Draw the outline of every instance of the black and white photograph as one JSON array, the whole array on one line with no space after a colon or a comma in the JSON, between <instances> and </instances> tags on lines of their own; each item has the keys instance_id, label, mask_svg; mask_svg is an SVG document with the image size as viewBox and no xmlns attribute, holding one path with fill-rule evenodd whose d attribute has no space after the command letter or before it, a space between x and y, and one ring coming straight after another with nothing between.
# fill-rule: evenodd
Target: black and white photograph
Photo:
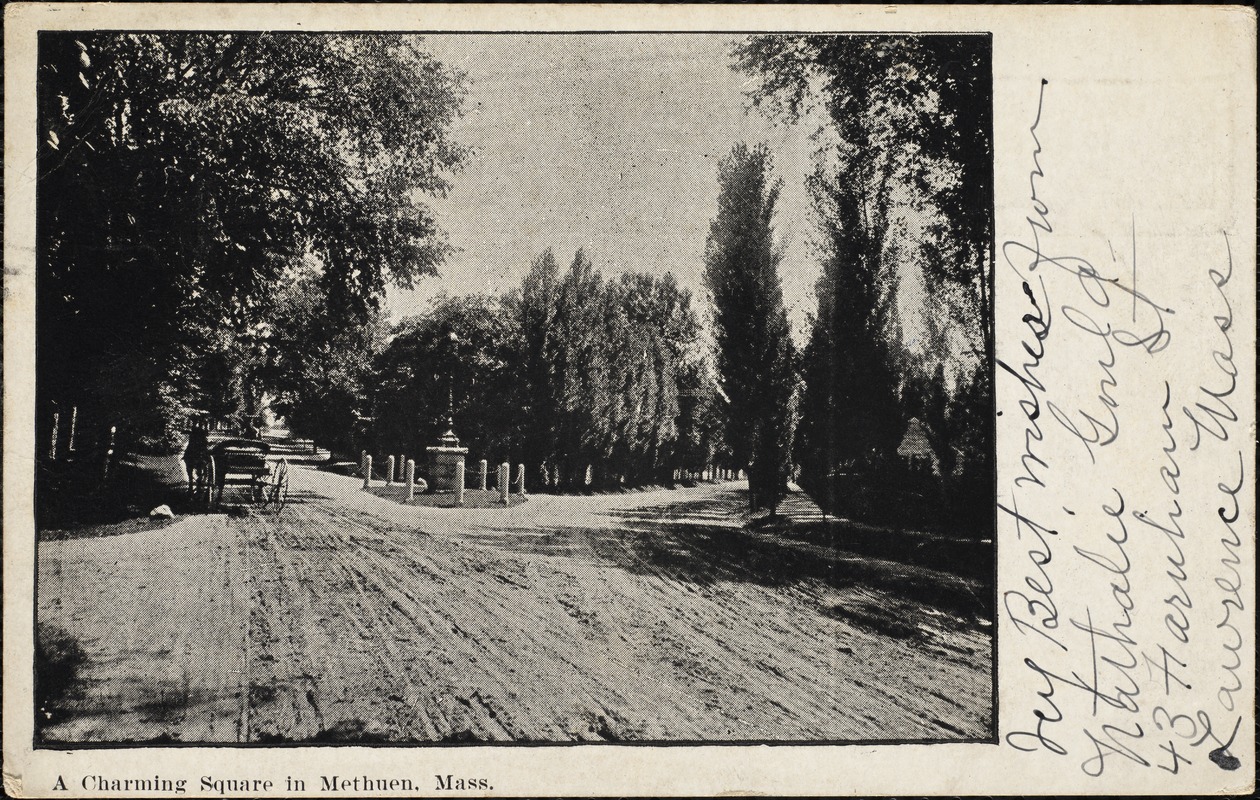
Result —
<instances>
[{"instance_id":1,"label":"black and white photograph","mask_svg":"<svg viewBox=\"0 0 1260 800\"><path fill-rule=\"evenodd\" d=\"M990 33L529 33L65 30L38 33L35 291L35 748L130 745L801 744L992 742L996 740L993 65Z\"/></svg>"}]
</instances>

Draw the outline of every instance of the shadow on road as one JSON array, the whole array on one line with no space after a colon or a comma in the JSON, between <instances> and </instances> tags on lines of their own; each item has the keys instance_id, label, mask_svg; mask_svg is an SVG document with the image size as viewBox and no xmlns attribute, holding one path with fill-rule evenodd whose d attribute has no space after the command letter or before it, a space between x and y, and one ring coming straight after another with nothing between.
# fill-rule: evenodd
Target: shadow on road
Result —
<instances>
[{"instance_id":1,"label":"shadow on road","mask_svg":"<svg viewBox=\"0 0 1260 800\"><path fill-rule=\"evenodd\" d=\"M927 566L900 559L850 551L843 546L843 530L824 538L811 531L808 540L795 538L790 531L752 530L732 522L731 506L719 498L675 505L612 512L623 524L613 528L557 527L535 532L507 531L468 535L480 544L528 555L595 559L641 575L657 575L703 587L726 581L782 588L805 580L817 580L837 591L861 586L886 591L895 596L963 616L991 619L993 611L991 583L968 576L946 564ZM891 541L882 549L892 551L897 549Z\"/></svg>"}]
</instances>

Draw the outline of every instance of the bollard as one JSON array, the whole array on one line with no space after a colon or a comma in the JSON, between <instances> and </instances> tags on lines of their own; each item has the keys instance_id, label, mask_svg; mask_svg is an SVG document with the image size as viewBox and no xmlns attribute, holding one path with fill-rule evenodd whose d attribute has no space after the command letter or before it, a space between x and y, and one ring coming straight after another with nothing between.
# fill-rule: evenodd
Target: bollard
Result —
<instances>
[{"instance_id":1,"label":"bollard","mask_svg":"<svg viewBox=\"0 0 1260 800\"><path fill-rule=\"evenodd\" d=\"M397 456L396 467L395 480L401 483L404 478L404 473L406 460L404 454L400 454Z\"/></svg>"},{"instance_id":2,"label":"bollard","mask_svg":"<svg viewBox=\"0 0 1260 800\"><path fill-rule=\"evenodd\" d=\"M109 441L105 456L102 480L103 482L108 480L110 472L110 467L114 452L116 432L116 426L111 426L109 433Z\"/></svg>"},{"instance_id":3,"label":"bollard","mask_svg":"<svg viewBox=\"0 0 1260 800\"><path fill-rule=\"evenodd\" d=\"M395 471L395 457L391 455L386 459L385 482L385 486L387 487L392 485Z\"/></svg>"},{"instance_id":4,"label":"bollard","mask_svg":"<svg viewBox=\"0 0 1260 800\"><path fill-rule=\"evenodd\" d=\"M367 450L361 450L359 465L361 477L366 474L367 467L366 469Z\"/></svg>"},{"instance_id":5,"label":"bollard","mask_svg":"<svg viewBox=\"0 0 1260 800\"><path fill-rule=\"evenodd\" d=\"M526 475L525 466L523 463L518 465L518 473L519 489L518 494L523 498L526 494L525 479Z\"/></svg>"},{"instance_id":6,"label":"bollard","mask_svg":"<svg viewBox=\"0 0 1260 800\"><path fill-rule=\"evenodd\" d=\"M405 465L405 472L404 477L406 485L406 502L412 502L414 498L414 491L415 485L414 481L415 465L414 460L408 459Z\"/></svg>"},{"instance_id":7,"label":"bollard","mask_svg":"<svg viewBox=\"0 0 1260 800\"><path fill-rule=\"evenodd\" d=\"M50 449L50 459L55 461L57 454L58 434L60 419L60 412L54 411L52 419L52 427Z\"/></svg>"},{"instance_id":8,"label":"bollard","mask_svg":"<svg viewBox=\"0 0 1260 800\"><path fill-rule=\"evenodd\" d=\"M454 504L461 507L464 503L465 465L462 460L457 460L454 465L454 483L455 499Z\"/></svg>"},{"instance_id":9,"label":"bollard","mask_svg":"<svg viewBox=\"0 0 1260 800\"><path fill-rule=\"evenodd\" d=\"M363 490L366 490L370 488L373 460L371 455L366 455L364 459Z\"/></svg>"},{"instance_id":10,"label":"bollard","mask_svg":"<svg viewBox=\"0 0 1260 800\"><path fill-rule=\"evenodd\" d=\"M500 502L504 505L508 505L510 488L509 481L509 472L510 468L508 463L503 463L498 466L497 478L500 497Z\"/></svg>"},{"instance_id":11,"label":"bollard","mask_svg":"<svg viewBox=\"0 0 1260 800\"><path fill-rule=\"evenodd\" d=\"M482 491L487 491L488 467L488 461L485 459L481 459L479 463L479 489Z\"/></svg>"}]
</instances>

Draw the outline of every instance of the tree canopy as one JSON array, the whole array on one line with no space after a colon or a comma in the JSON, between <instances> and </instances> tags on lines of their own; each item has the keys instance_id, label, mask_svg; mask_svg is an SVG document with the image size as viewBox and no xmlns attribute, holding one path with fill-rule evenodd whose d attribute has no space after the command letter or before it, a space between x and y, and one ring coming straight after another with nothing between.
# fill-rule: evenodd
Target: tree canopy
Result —
<instances>
[{"instance_id":1,"label":"tree canopy","mask_svg":"<svg viewBox=\"0 0 1260 800\"><path fill-rule=\"evenodd\" d=\"M311 272L330 315L360 322L373 312L388 282L406 286L435 271L449 249L423 198L442 193L466 154L448 135L463 97L462 77L425 54L419 36L79 32L41 34L39 59L38 304L41 332L36 355L40 392L47 401L74 401L102 424L116 424L143 439L168 438L188 410L248 401L234 394L245 379L234 371L249 351L268 344L283 274L297 265Z\"/></svg>"},{"instance_id":2,"label":"tree canopy","mask_svg":"<svg viewBox=\"0 0 1260 800\"><path fill-rule=\"evenodd\" d=\"M374 402L374 442L382 448L420 452L445 431L449 391L455 431L473 459L528 464L532 485L567 489L584 488L589 466L593 485L602 487L668 482L675 468L693 469L711 463L716 451L706 415L714 387L703 362L699 326L689 293L679 288L672 277L630 272L609 279L601 274L582 250L576 254L569 268L561 273L549 249L536 258L518 290L501 297L477 296L437 299L426 313L404 322L381 354L375 370L380 379Z\"/></svg>"}]
</instances>

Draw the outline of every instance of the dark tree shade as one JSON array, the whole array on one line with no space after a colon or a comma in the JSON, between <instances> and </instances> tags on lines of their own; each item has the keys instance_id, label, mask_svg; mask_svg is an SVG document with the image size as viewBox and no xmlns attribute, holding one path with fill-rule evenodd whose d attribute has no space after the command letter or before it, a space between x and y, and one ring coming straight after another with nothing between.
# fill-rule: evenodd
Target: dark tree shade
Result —
<instances>
[{"instance_id":1,"label":"dark tree shade","mask_svg":"<svg viewBox=\"0 0 1260 800\"><path fill-rule=\"evenodd\" d=\"M39 59L38 314L37 378L42 399L77 403L99 425L114 423L137 436L160 439L193 407L217 412L237 401L249 376L224 373L224 365L241 363L266 335L282 274L304 258L316 262L322 296L337 313L369 314L390 282L405 285L434 272L449 248L421 198L442 192L465 152L447 136L462 99L461 78L421 52L417 36L168 33L140 34L80 32L41 34Z\"/></svg>"},{"instance_id":2,"label":"dark tree shade","mask_svg":"<svg viewBox=\"0 0 1260 800\"><path fill-rule=\"evenodd\" d=\"M801 425L796 448L803 484L830 508L836 508L836 475L870 468L895 452L904 420L898 400L885 324L885 298L878 278L880 242L859 223L858 201L853 193L814 179L812 183L821 231L822 270L816 286L818 309L802 361L804 382Z\"/></svg>"}]
</instances>

